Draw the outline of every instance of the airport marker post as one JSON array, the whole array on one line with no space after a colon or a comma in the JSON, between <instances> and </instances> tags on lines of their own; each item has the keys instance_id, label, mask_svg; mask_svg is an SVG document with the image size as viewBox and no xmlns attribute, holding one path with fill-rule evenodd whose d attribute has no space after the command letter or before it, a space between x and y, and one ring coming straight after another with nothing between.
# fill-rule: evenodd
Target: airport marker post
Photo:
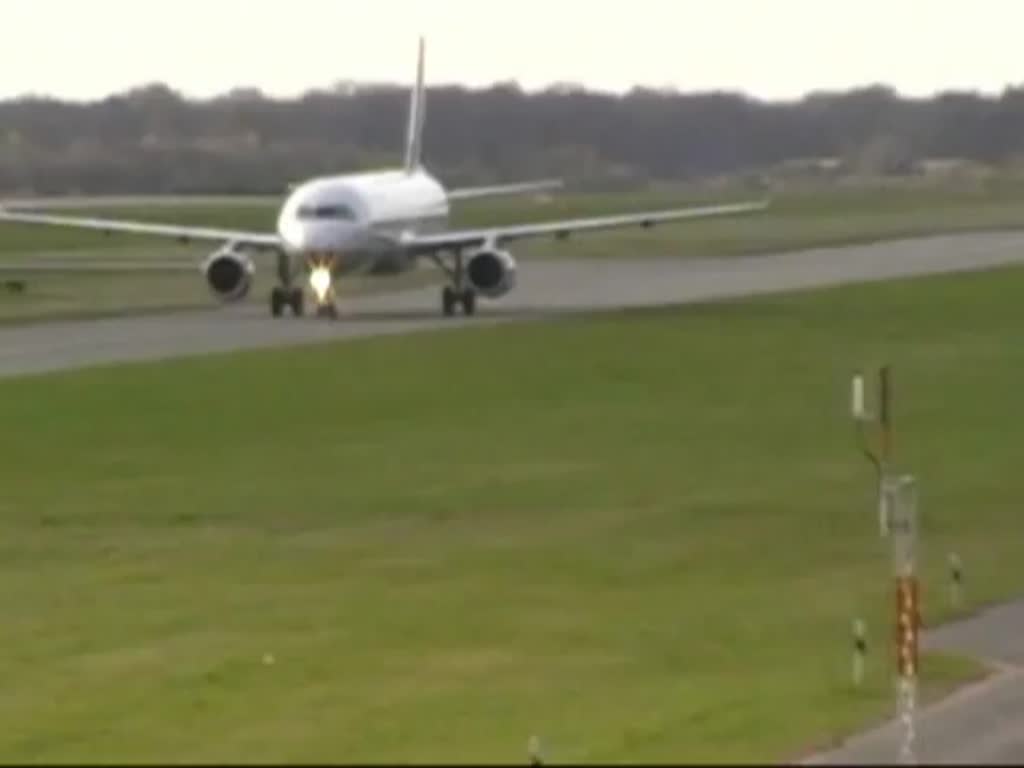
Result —
<instances>
[{"instance_id":1,"label":"airport marker post","mask_svg":"<svg viewBox=\"0 0 1024 768\"><path fill-rule=\"evenodd\" d=\"M891 403L890 369L886 366L879 370L878 409L877 416L866 408L865 384L864 375L858 371L852 379L851 405L852 415L855 421L862 444L862 451L875 468L878 481L878 507L880 535L884 537L888 534L888 515L886 485L890 480L890 469L892 446ZM876 424L879 432L878 439L879 444L877 452L872 450L867 432L869 424Z\"/></svg>"},{"instance_id":2,"label":"airport marker post","mask_svg":"<svg viewBox=\"0 0 1024 768\"><path fill-rule=\"evenodd\" d=\"M903 731L900 753L901 762L914 763L915 718L916 714L920 617L920 593L916 570L918 492L916 479L911 475L896 476L892 471L891 384L889 367L885 366L879 372L878 413L875 417L866 408L863 375L859 372L852 378L851 409L863 443L862 450L878 472L878 506L880 535L891 539L896 602L896 665L898 677L898 709ZM872 451L865 430L870 422L879 426L879 448L877 453Z\"/></svg>"},{"instance_id":3,"label":"airport marker post","mask_svg":"<svg viewBox=\"0 0 1024 768\"><path fill-rule=\"evenodd\" d=\"M919 584L916 572L917 519L918 499L916 479L908 475L897 479L886 491L891 495L888 501L896 593L896 630L897 670L899 678L899 709L903 730L903 737L900 756L903 763L914 763L915 717L916 713L919 647L919 634L921 626Z\"/></svg>"}]
</instances>

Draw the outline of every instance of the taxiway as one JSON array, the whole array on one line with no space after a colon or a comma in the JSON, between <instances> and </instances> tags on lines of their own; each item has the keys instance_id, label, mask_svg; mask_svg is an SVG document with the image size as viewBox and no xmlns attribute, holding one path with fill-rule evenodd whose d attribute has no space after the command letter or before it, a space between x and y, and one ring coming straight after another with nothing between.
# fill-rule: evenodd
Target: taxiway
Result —
<instances>
[{"instance_id":1,"label":"taxiway","mask_svg":"<svg viewBox=\"0 0 1024 768\"><path fill-rule=\"evenodd\" d=\"M341 339L551 317L559 314L698 302L909 276L991 268L1024 262L1024 232L992 232L937 236L853 246L729 258L666 258L578 259L521 261L517 289L497 302L481 301L476 317L441 317L437 286L350 298L342 305L339 319L272 317L262 304L216 307L205 310L87 320L44 322L0 328L0 376L24 375L79 367ZM267 288L265 276L256 290Z\"/></svg>"}]
</instances>

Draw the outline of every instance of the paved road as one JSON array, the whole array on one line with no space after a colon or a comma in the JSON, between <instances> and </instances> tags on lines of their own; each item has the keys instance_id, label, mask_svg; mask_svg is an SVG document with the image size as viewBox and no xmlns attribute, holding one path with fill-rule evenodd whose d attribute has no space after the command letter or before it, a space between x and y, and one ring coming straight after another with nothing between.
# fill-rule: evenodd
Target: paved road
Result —
<instances>
[{"instance_id":1,"label":"paved road","mask_svg":"<svg viewBox=\"0 0 1024 768\"><path fill-rule=\"evenodd\" d=\"M423 288L347 300L340 321L311 318L272 318L260 306L220 307L202 311L87 321L54 322L0 329L0 377L123 361L144 360L255 347L318 342L337 338L412 332L453 326L541 318L559 313L632 306L680 303L911 275L977 269L1024 262L1024 233L980 233L926 238L858 246L725 259L652 259L535 261L521 264L519 287L497 303L482 302L476 318L441 318L437 288Z\"/></svg>"},{"instance_id":2,"label":"paved road","mask_svg":"<svg viewBox=\"0 0 1024 768\"><path fill-rule=\"evenodd\" d=\"M953 623L931 631L923 640L923 648L956 653L964 653L996 662L1004 666L1024 669L1024 600L990 608L969 620Z\"/></svg>"},{"instance_id":3,"label":"paved road","mask_svg":"<svg viewBox=\"0 0 1024 768\"><path fill-rule=\"evenodd\" d=\"M922 711L915 730L915 757L918 762L928 764L969 764L1024 765L1024 600L988 610L971 619L942 627L927 633L922 643L924 648L960 654L989 662L996 670L995 674ZM806 764L843 764L848 765L893 764L899 760L903 730L897 722L890 723L851 739L838 749L812 758Z\"/></svg>"}]
</instances>

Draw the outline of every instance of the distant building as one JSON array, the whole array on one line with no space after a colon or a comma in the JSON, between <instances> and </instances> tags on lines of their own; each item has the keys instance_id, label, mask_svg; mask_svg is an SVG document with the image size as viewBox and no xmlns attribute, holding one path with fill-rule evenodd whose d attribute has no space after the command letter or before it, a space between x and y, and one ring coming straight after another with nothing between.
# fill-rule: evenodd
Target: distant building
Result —
<instances>
[{"instance_id":1,"label":"distant building","mask_svg":"<svg viewBox=\"0 0 1024 768\"><path fill-rule=\"evenodd\" d=\"M775 169L776 173L795 176L829 177L837 175L844 171L845 165L843 159L838 157L825 156L823 157L812 157L794 158L783 162Z\"/></svg>"},{"instance_id":2,"label":"distant building","mask_svg":"<svg viewBox=\"0 0 1024 768\"><path fill-rule=\"evenodd\" d=\"M989 167L981 163L969 159L956 157L938 157L922 159L918 165L923 175L933 177L958 176L982 176L987 175L992 171Z\"/></svg>"}]
</instances>

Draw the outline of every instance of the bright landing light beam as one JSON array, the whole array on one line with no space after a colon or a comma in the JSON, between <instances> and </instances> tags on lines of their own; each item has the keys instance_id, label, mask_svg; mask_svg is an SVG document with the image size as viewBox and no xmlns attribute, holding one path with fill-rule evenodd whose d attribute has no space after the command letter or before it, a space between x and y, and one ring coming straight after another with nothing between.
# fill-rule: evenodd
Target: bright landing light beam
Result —
<instances>
[{"instance_id":1,"label":"bright landing light beam","mask_svg":"<svg viewBox=\"0 0 1024 768\"><path fill-rule=\"evenodd\" d=\"M309 280L317 301L321 305L326 303L331 289L332 278L329 269L321 266L312 270Z\"/></svg>"}]
</instances>

